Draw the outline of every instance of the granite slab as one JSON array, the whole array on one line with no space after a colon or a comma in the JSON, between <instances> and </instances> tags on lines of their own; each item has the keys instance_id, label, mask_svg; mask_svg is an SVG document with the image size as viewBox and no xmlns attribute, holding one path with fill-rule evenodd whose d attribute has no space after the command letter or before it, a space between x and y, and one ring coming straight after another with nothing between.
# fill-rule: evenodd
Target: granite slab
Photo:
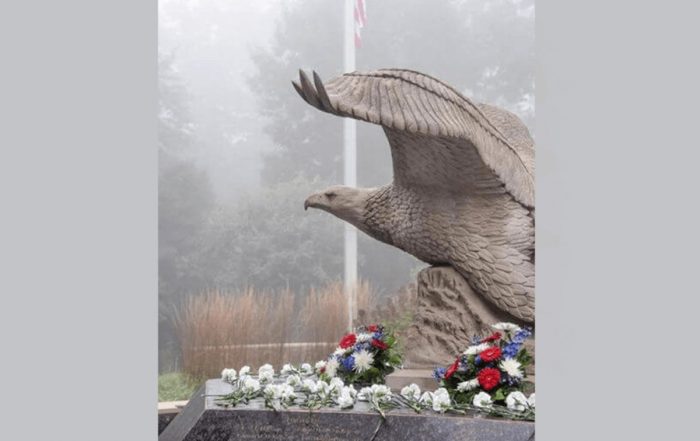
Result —
<instances>
[{"instance_id":1,"label":"granite slab","mask_svg":"<svg viewBox=\"0 0 700 441\"><path fill-rule=\"evenodd\" d=\"M493 418L482 416L443 415L430 412L418 414L409 409L398 409L390 411L385 419L370 409L367 403L359 402L353 410L327 409L309 411L298 407L278 412L265 408L263 400L255 400L246 405L233 408L224 408L215 403L217 398L209 395L230 393L231 387L220 380L209 380L193 396L187 405L172 421L159 436L159 441L231 441L235 440L290 441L391 441L395 440L478 441L525 441L534 440L534 423Z\"/></svg>"}]
</instances>

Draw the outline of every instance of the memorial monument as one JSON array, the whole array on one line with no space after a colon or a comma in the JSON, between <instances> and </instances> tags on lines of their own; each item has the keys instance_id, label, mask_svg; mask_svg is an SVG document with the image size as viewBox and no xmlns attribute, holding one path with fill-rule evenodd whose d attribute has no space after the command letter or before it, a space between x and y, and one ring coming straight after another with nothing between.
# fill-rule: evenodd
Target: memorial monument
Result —
<instances>
[{"instance_id":1,"label":"memorial monument","mask_svg":"<svg viewBox=\"0 0 700 441\"><path fill-rule=\"evenodd\" d=\"M312 80L302 71L295 89L307 103L323 111L380 125L386 134L392 156L394 177L392 183L376 188L357 188L334 186L309 196L304 207L324 210L353 225L373 238L398 248L431 265L418 275L418 306L415 323L408 334L416 351L406 355L408 366L423 367L450 359L471 336L483 332L489 323L509 321L533 325L535 317L535 223L534 144L525 125L512 113L491 105L474 103L450 86L425 74L403 69L384 69L371 72L344 74L324 84L314 71Z\"/></svg>"}]
</instances>

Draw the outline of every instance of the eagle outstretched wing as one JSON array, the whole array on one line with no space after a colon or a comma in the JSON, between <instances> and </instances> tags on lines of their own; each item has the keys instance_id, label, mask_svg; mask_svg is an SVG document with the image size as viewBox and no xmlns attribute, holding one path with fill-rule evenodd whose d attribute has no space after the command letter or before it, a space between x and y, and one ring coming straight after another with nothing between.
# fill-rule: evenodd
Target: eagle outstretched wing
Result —
<instances>
[{"instance_id":1,"label":"eagle outstretched wing","mask_svg":"<svg viewBox=\"0 0 700 441\"><path fill-rule=\"evenodd\" d=\"M318 109L337 115L355 118L383 126L392 150L395 182L400 185L419 185L442 186L449 191L462 189L502 186L518 202L529 209L533 209L535 196L534 169L534 146L527 130L516 116L495 107L474 103L446 84L425 74L403 69L382 69L373 72L344 74L324 84L314 71L312 80L301 70L299 83L293 82L295 88L305 101ZM420 139L420 149L402 147L406 139Z\"/></svg>"}]
</instances>

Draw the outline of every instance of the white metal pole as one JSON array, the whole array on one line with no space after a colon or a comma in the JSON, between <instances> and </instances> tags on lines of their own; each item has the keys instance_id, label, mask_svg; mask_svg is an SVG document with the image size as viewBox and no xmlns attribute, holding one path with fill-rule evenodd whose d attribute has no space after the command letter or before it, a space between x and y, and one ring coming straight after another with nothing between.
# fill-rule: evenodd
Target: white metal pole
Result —
<instances>
[{"instance_id":1,"label":"white metal pole","mask_svg":"<svg viewBox=\"0 0 700 441\"><path fill-rule=\"evenodd\" d=\"M348 304L348 330L351 331L353 326L353 317L356 306L357 272L357 232L354 226L346 223L344 238L344 290ZM351 118L344 118L344 185L356 188L356 121ZM344 72L351 72L355 71L355 37L354 0L345 0L344 53Z\"/></svg>"}]
</instances>

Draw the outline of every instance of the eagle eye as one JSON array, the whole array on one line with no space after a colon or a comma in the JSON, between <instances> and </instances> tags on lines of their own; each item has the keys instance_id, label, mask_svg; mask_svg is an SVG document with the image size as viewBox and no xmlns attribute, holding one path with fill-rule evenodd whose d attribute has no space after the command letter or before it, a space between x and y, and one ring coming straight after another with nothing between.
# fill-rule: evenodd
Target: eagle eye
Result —
<instances>
[{"instance_id":1,"label":"eagle eye","mask_svg":"<svg viewBox=\"0 0 700 441\"><path fill-rule=\"evenodd\" d=\"M335 198L337 194L335 192L329 191L330 192L326 192L325 194L327 198L331 199Z\"/></svg>"}]
</instances>

